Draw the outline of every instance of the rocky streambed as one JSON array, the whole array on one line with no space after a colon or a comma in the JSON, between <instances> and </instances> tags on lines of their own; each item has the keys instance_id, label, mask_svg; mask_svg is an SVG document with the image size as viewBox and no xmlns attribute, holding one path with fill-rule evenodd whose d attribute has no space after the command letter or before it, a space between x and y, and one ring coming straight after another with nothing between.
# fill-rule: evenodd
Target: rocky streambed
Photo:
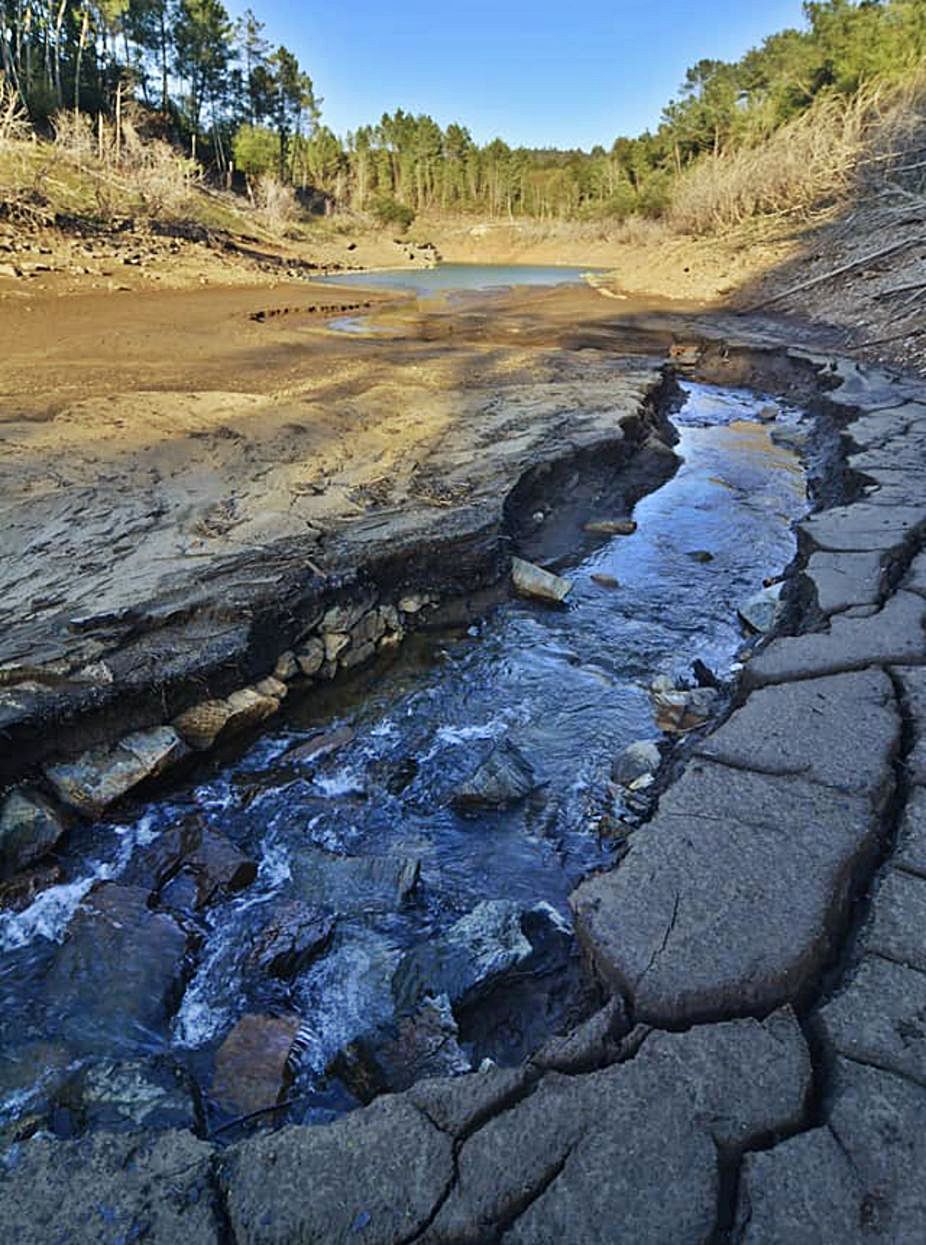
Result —
<instances>
[{"instance_id":1,"label":"rocky streambed","mask_svg":"<svg viewBox=\"0 0 926 1245\"><path fill-rule=\"evenodd\" d=\"M8 1082L5 1229L18 1239L42 1241L60 1230L63 1199L74 1240L142 1233L155 1240L584 1241L725 1241L917 1239L925 1222L917 1182L923 1135L921 869L924 622L922 473L926 411L917 382L717 330L674 350L676 364L708 380L746 380L811 405L819 417L808 447L820 510L797 525L797 550L776 612L767 592L742 611L775 631L738 673L736 606L793 557L791 522L805 506L797 460L752 419L768 401L725 394L726 418L680 428L686 465L661 489L595 496L598 545L566 555L558 542L590 521L569 513L573 474L520 475L519 505L503 517L520 553L570 576L574 605L564 613L508 602L482 622L416 603L444 631L404 643L389 671L374 665L304 703L291 689L284 717L245 750L212 752L167 798L114 809L65 850L75 874L11 918L9 1015L20 1051ZM663 732L683 739L654 783L640 742L663 742ZM108 960L127 970L108 1000L92 973ZM550 522L538 484L561 485L563 522ZM67 988L83 978L84 1024L68 1021ZM776 402L775 423L791 446L804 430ZM608 539L601 524L620 524L632 506L637 531ZM740 476L710 438L733 438ZM711 506L685 471L706 468ZM731 507L710 540L687 538ZM390 986L379 1016L366 988ZM574 918L584 957L577 963L569 925ZM284 1102L295 1124L274 1132ZM694 528L671 526L688 507Z\"/></svg>"},{"instance_id":2,"label":"rocky streambed","mask_svg":"<svg viewBox=\"0 0 926 1245\"><path fill-rule=\"evenodd\" d=\"M572 585L565 607L518 598L443 611L426 592L380 606L372 588L355 590L324 614L321 631L278 661L274 675L224 700L201 702L165 725L44 769L45 789L18 787L4 806L7 860L33 865L34 886L0 920L5 1051L5 1111L9 1136L49 1130L65 1137L101 1127L188 1127L227 1139L266 1123L316 1123L433 1075L462 1073L484 1065L518 1066L553 1035L566 1033L601 1003L598 985L582 971L568 907L568 895L589 871L614 863L643 815L663 751L718 712L746 637L772 625L775 593L762 589L794 556L793 522L807 506L799 454L811 427L800 410L739 391L689 384L672 399L676 460L656 455L667 481L635 502L651 470L645 456L592 466L571 460L525 474L505 505L518 552L551 563ZM141 772L177 764L169 751L208 749L167 794L132 808L119 800ZM266 729L250 744L235 743L236 713ZM310 685L326 664L347 666L348 681ZM408 621L427 624L400 646Z\"/></svg>"}]
</instances>

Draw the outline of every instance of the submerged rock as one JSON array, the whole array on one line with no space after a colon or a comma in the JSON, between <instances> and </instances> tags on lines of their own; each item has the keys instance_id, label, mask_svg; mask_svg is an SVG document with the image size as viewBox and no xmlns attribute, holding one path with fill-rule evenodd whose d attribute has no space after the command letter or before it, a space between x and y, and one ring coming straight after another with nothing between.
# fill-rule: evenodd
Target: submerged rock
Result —
<instances>
[{"instance_id":1,"label":"submerged rock","mask_svg":"<svg viewBox=\"0 0 926 1245\"><path fill-rule=\"evenodd\" d=\"M590 521L584 524L584 530L588 533L606 535L630 535L637 531L637 523L631 519L612 519L610 520L598 520Z\"/></svg>"},{"instance_id":2,"label":"submerged rock","mask_svg":"<svg viewBox=\"0 0 926 1245\"><path fill-rule=\"evenodd\" d=\"M519 558L512 558L512 579L515 589L520 595L555 604L562 604L573 588L572 581L558 576Z\"/></svg>"},{"instance_id":3,"label":"submerged rock","mask_svg":"<svg viewBox=\"0 0 926 1245\"><path fill-rule=\"evenodd\" d=\"M292 1080L290 1056L301 1022L297 1016L266 1016L249 1014L242 1017L228 1035L216 1054L211 1096L222 1109L232 1115L243 1115L278 1104ZM271 1111L265 1119L272 1124L273 1115Z\"/></svg>"},{"instance_id":4,"label":"submerged rock","mask_svg":"<svg viewBox=\"0 0 926 1245\"><path fill-rule=\"evenodd\" d=\"M319 759L332 753L352 742L355 736L354 730L346 725L315 735L305 743L296 746L286 752L283 759L287 761L303 761Z\"/></svg>"},{"instance_id":5,"label":"submerged rock","mask_svg":"<svg viewBox=\"0 0 926 1245\"><path fill-rule=\"evenodd\" d=\"M66 827L60 814L51 801L37 791L21 787L9 793L0 806L0 878L7 878L38 860L52 849L65 832Z\"/></svg>"},{"instance_id":6,"label":"submerged rock","mask_svg":"<svg viewBox=\"0 0 926 1245\"><path fill-rule=\"evenodd\" d=\"M68 927L66 938L44 981L44 998L48 1013L55 1018L54 1031L78 1049L90 1053L134 1052L158 1044L166 1037L169 1016L183 978L187 936L169 915L149 909L147 890L105 881L94 888L79 906Z\"/></svg>"},{"instance_id":7,"label":"submerged rock","mask_svg":"<svg viewBox=\"0 0 926 1245\"><path fill-rule=\"evenodd\" d=\"M82 1127L120 1131L144 1128L196 1128L191 1084L185 1072L169 1059L121 1060L94 1060L83 1067L62 1095Z\"/></svg>"},{"instance_id":8,"label":"submerged rock","mask_svg":"<svg viewBox=\"0 0 926 1245\"><path fill-rule=\"evenodd\" d=\"M470 778L457 787L451 798L452 805L462 812L473 812L485 809L500 809L524 799L538 785L533 768L517 747L508 741L502 741L487 757Z\"/></svg>"},{"instance_id":9,"label":"submerged rock","mask_svg":"<svg viewBox=\"0 0 926 1245\"><path fill-rule=\"evenodd\" d=\"M658 745L651 741L637 741L625 748L612 765L611 774L614 781L629 787L643 777L655 774L661 764L662 758Z\"/></svg>"},{"instance_id":10,"label":"submerged rock","mask_svg":"<svg viewBox=\"0 0 926 1245\"><path fill-rule=\"evenodd\" d=\"M181 910L202 908L222 895L232 894L251 884L257 875L257 863L242 854L224 835L193 822L164 831L152 844L136 853L124 876L130 882L148 887L157 892L162 903Z\"/></svg>"},{"instance_id":11,"label":"submerged rock","mask_svg":"<svg viewBox=\"0 0 926 1245\"><path fill-rule=\"evenodd\" d=\"M186 755L187 750L176 730L166 725L129 734L113 747L90 750L74 760L45 766L45 774L57 794L66 804L89 817L98 817L114 802L145 780L156 776Z\"/></svg>"},{"instance_id":12,"label":"submerged rock","mask_svg":"<svg viewBox=\"0 0 926 1245\"><path fill-rule=\"evenodd\" d=\"M395 911L402 907L411 897L418 883L421 862L417 856L341 856L314 846L306 846L293 856L291 863L293 888L310 904L323 906L339 914Z\"/></svg>"},{"instance_id":13,"label":"submerged rock","mask_svg":"<svg viewBox=\"0 0 926 1245\"><path fill-rule=\"evenodd\" d=\"M780 600L782 589L782 583L777 583L764 588L739 606L737 612L740 619L753 633L764 634L772 630L780 615L781 609Z\"/></svg>"},{"instance_id":14,"label":"submerged rock","mask_svg":"<svg viewBox=\"0 0 926 1245\"><path fill-rule=\"evenodd\" d=\"M502 981L524 973L539 973L552 971L567 962L572 944L571 927L550 904L541 902L526 910L512 900L485 900L454 924L439 939L413 947L401 960L393 976L393 993L399 1012L414 1010L423 998L446 995L454 1008L470 1005Z\"/></svg>"},{"instance_id":15,"label":"submerged rock","mask_svg":"<svg viewBox=\"0 0 926 1245\"><path fill-rule=\"evenodd\" d=\"M710 687L699 687L692 689L675 689L669 680L659 679L652 685L651 694L656 724L665 733L683 733L697 728L705 723L716 710L719 697L718 689Z\"/></svg>"},{"instance_id":16,"label":"submerged rock","mask_svg":"<svg viewBox=\"0 0 926 1245\"><path fill-rule=\"evenodd\" d=\"M458 1028L447 995L427 998L412 1012L349 1043L332 1063L330 1071L339 1077L360 1101L368 1102L381 1093L403 1091L423 1078L456 1075L471 1071L470 1061L460 1046Z\"/></svg>"},{"instance_id":17,"label":"submerged rock","mask_svg":"<svg viewBox=\"0 0 926 1245\"><path fill-rule=\"evenodd\" d=\"M699 549L688 551L687 556L696 562L704 564L714 561L714 554L707 550Z\"/></svg>"},{"instance_id":18,"label":"submerged rock","mask_svg":"<svg viewBox=\"0 0 926 1245\"><path fill-rule=\"evenodd\" d=\"M595 573L590 576L591 580L599 586L609 589L616 589L620 587L619 581L613 576L602 573Z\"/></svg>"},{"instance_id":19,"label":"submerged rock","mask_svg":"<svg viewBox=\"0 0 926 1245\"><path fill-rule=\"evenodd\" d=\"M297 975L329 947L335 926L335 920L331 913L296 901L284 901L275 905L268 913L266 923L256 936L247 957L247 963L273 977L288 979Z\"/></svg>"},{"instance_id":20,"label":"submerged rock","mask_svg":"<svg viewBox=\"0 0 926 1245\"><path fill-rule=\"evenodd\" d=\"M61 881L63 874L61 867L56 863L41 866L19 874L0 884L0 910L21 911L30 906L38 894Z\"/></svg>"}]
</instances>

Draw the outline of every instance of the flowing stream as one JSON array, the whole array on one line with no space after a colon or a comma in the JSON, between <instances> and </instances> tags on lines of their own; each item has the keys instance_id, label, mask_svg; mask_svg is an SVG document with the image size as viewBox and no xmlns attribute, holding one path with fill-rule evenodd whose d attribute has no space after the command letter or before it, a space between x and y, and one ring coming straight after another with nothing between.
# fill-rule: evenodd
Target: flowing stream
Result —
<instances>
[{"instance_id":1,"label":"flowing stream","mask_svg":"<svg viewBox=\"0 0 926 1245\"><path fill-rule=\"evenodd\" d=\"M791 525L807 507L799 448L809 426L800 412L779 407L774 423L759 421L763 400L753 394L691 385L675 420L681 464L675 476L636 505L634 535L588 538L564 568L575 585L566 609L511 599L466 630L412 637L394 657L323 691L291 692L282 716L246 747L204 760L186 784L116 823L108 820L70 835L63 884L46 890L24 913L0 915L1 1101L8 1117L31 1112L62 1135L111 1117L113 1086L131 1082L116 1113L159 1126L184 1118L177 1085L192 1087L200 1128L229 1120L237 1111L213 1102L218 1049L244 1013L281 1018L299 1027L289 1118L317 1122L352 1106L372 1079L432 1072L519 1059L590 1003L569 929L568 894L584 874L613 860L622 840L622 800L609 781L611 762L631 741L660 738L648 689L658 675L690 680L696 658L727 679L745 639L736 608L789 563L796 547ZM170 913L185 933L182 969L160 975L163 956L178 956L169 921L141 940L138 964L94 925L79 938L65 937L69 919L99 878L139 886L148 909ZM256 876L233 895L222 892L201 903L180 875L162 867L178 834L192 826L212 829L257 866ZM531 793L506 808L465 815L450 802L457 788L498 744L514 745L534 772ZM293 971L269 973L251 952L267 930L307 911L317 918L317 944ZM402 991L434 971L441 1000L409 1030L395 1027ZM337 1057L359 1039L346 1063Z\"/></svg>"}]
</instances>

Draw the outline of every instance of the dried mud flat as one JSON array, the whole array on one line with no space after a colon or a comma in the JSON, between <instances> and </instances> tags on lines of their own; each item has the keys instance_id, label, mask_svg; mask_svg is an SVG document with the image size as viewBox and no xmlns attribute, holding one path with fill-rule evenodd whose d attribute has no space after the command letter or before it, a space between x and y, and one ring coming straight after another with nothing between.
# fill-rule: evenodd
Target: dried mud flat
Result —
<instances>
[{"instance_id":1,"label":"dried mud flat","mask_svg":"<svg viewBox=\"0 0 926 1245\"><path fill-rule=\"evenodd\" d=\"M18 550L9 550L4 668L31 663L90 683L69 689L27 677L4 688L5 729L24 765L38 725L62 747L69 721L77 737L164 722L163 695L191 699L194 663L210 692L227 694L235 679L265 677L311 616L362 598L369 585L407 620L440 598L464 595L505 574L520 515L541 489L569 497L576 472L609 453L626 463L646 445L664 459L659 410L664 356L701 379L753 385L812 404L831 452L819 511L799 526L800 554L788 581L789 625L750 661L729 718L704 740L618 868L584 882L572 896L578 933L610 1001L577 1031L549 1043L525 1066L420 1083L323 1128L290 1128L221 1149L186 1132L22 1141L6 1155L0 1225L8 1239L100 1241L102 1232L165 1242L427 1241L895 1241L919 1240L926 1220L921 1184L926 1106L923 742L926 737L926 513L921 484L926 457L926 392L920 380L861 367L828 352L821 334L795 345L796 326L607 306L592 291L514 297L506 304L393 321L406 337L351 349L292 320L234 375L238 383L170 405L169 367L182 368L181 345L145 398L145 426L131 421L124 387L63 404L53 420L18 417L1 428L19 448L2 496L17 488ZM64 598L40 613L31 600L48 585L21 572L29 557ZM53 543L71 541L72 574L35 544L53 524ZM84 597L72 564L85 550L103 561ZM144 557L112 551L122 524L133 526ZM213 658L197 628L208 624L223 637ZM82 546L80 495L97 516ZM115 371L145 367L124 350ZM53 464L64 484L38 475Z\"/></svg>"}]
</instances>

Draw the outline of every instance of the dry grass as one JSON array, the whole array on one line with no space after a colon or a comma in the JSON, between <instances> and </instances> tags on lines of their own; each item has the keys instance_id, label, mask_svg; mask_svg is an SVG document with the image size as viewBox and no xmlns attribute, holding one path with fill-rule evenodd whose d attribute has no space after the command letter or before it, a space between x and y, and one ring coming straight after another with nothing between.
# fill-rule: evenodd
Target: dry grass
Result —
<instances>
[{"instance_id":1,"label":"dry grass","mask_svg":"<svg viewBox=\"0 0 926 1245\"><path fill-rule=\"evenodd\" d=\"M266 226L274 233L281 233L299 217L299 210L293 189L271 174L264 174L255 180L254 189L254 197L257 210Z\"/></svg>"},{"instance_id":2,"label":"dry grass","mask_svg":"<svg viewBox=\"0 0 926 1245\"><path fill-rule=\"evenodd\" d=\"M806 214L825 204L836 202L859 190L896 186L897 178L920 172L907 166L916 164L916 148L926 146L926 71L902 83L873 83L851 98L828 96L759 145L723 155L704 157L682 176L675 188L668 218L675 231L700 237L725 231L758 216L778 214ZM913 185L913 193L924 185L922 178Z\"/></svg>"},{"instance_id":3,"label":"dry grass","mask_svg":"<svg viewBox=\"0 0 926 1245\"><path fill-rule=\"evenodd\" d=\"M26 114L21 105L18 95L0 73L0 151L8 151L18 144L26 142L30 138L32 131Z\"/></svg>"}]
</instances>

